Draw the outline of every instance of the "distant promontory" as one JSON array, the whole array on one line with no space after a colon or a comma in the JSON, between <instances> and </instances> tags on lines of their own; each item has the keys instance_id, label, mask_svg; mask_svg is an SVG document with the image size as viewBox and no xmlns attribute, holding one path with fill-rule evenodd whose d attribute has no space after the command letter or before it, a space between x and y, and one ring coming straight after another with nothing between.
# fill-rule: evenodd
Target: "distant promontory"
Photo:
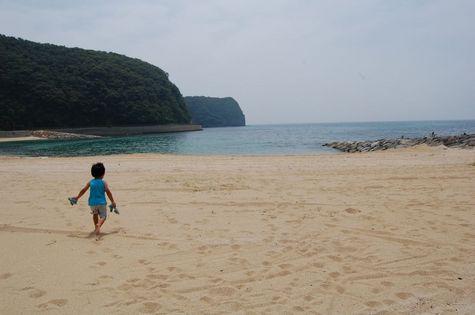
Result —
<instances>
[{"instance_id":1,"label":"distant promontory","mask_svg":"<svg viewBox=\"0 0 475 315\"><path fill-rule=\"evenodd\" d=\"M136 126L180 124L189 125L191 119L180 91L168 78L168 74L161 69L146 62L114 53L89 50L37 43L17 38L0 35L0 130L38 129L43 128L53 129L83 127Z\"/></svg>"},{"instance_id":2,"label":"distant promontory","mask_svg":"<svg viewBox=\"0 0 475 315\"><path fill-rule=\"evenodd\" d=\"M204 127L216 127L239 126L245 126L245 117L237 101L230 97L219 98L217 97L193 96L188 96L184 98L188 109L191 115L193 123L202 125Z\"/></svg>"}]
</instances>

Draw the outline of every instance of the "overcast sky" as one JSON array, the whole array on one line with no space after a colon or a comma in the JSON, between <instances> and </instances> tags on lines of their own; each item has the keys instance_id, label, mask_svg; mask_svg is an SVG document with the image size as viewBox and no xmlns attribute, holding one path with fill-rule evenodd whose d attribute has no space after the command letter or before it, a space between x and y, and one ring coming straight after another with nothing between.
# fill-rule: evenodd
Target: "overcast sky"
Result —
<instances>
[{"instance_id":1,"label":"overcast sky","mask_svg":"<svg viewBox=\"0 0 475 315\"><path fill-rule=\"evenodd\" d=\"M240 103L249 124L397 120L475 119L475 0L356 0L350 1L328 0L232 0L99 1L39 0L0 0L0 33L40 42L115 52L142 59L166 70L183 95L232 96Z\"/></svg>"}]
</instances>

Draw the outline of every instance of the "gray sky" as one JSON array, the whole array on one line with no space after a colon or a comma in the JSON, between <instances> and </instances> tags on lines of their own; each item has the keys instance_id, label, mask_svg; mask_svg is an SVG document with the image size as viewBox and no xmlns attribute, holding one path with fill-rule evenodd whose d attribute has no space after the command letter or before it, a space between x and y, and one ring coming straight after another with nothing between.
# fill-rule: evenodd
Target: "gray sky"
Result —
<instances>
[{"instance_id":1,"label":"gray sky","mask_svg":"<svg viewBox=\"0 0 475 315\"><path fill-rule=\"evenodd\" d=\"M115 52L142 59L160 67L170 73L170 78L180 89L183 95L232 96L240 103L249 124L348 121L457 119L475 119L475 0L356 0L350 1L328 0L277 0L269 1L247 0L194 0L132 1L0 0L0 33L35 41Z\"/></svg>"}]
</instances>

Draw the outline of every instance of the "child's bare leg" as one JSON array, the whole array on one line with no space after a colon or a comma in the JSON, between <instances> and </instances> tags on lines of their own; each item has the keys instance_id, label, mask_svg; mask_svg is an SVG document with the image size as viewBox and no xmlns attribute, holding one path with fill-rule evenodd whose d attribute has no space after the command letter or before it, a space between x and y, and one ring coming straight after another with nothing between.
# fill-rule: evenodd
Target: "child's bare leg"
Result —
<instances>
[{"instance_id":1,"label":"child's bare leg","mask_svg":"<svg viewBox=\"0 0 475 315\"><path fill-rule=\"evenodd\" d=\"M94 227L96 227L98 223L98 214L93 214L93 217Z\"/></svg>"},{"instance_id":2,"label":"child's bare leg","mask_svg":"<svg viewBox=\"0 0 475 315\"><path fill-rule=\"evenodd\" d=\"M104 223L106 219L104 218L99 218L98 222L96 224L95 233L97 237L100 233L100 229L101 227Z\"/></svg>"}]
</instances>

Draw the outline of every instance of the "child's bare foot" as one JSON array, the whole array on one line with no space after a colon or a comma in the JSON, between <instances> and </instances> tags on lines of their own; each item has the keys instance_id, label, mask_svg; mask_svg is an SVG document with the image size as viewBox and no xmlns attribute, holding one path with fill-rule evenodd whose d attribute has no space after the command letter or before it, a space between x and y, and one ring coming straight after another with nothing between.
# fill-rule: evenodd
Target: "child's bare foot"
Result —
<instances>
[{"instance_id":1,"label":"child's bare foot","mask_svg":"<svg viewBox=\"0 0 475 315\"><path fill-rule=\"evenodd\" d=\"M95 235L95 240L98 241L100 240L100 236L101 237L99 228L96 228Z\"/></svg>"}]
</instances>

